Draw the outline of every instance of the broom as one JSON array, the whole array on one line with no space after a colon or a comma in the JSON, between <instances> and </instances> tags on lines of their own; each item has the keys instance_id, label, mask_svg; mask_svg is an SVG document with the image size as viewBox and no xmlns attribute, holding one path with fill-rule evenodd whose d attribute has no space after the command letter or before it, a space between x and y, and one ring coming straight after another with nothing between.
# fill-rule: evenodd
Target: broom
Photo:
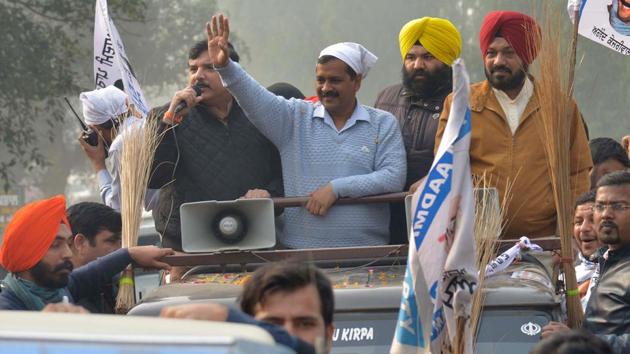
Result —
<instances>
[{"instance_id":1,"label":"broom","mask_svg":"<svg viewBox=\"0 0 630 354\"><path fill-rule=\"evenodd\" d=\"M563 53L562 30L556 18L562 18L558 12L551 9L548 4L543 8L542 35L543 39L538 57L539 68L537 98L539 102L543 128L544 146L549 162L555 207L557 211L557 223L561 246L561 253L565 277L568 323L571 328L579 328L583 319L583 314L579 299L573 259L572 234L573 194L571 188L571 164L570 151L571 121L576 108L571 98L572 92L576 37L569 48L573 63L567 72L563 58L568 56Z\"/></svg>"},{"instance_id":2,"label":"broom","mask_svg":"<svg viewBox=\"0 0 630 354\"><path fill-rule=\"evenodd\" d=\"M476 265L479 270L477 290L473 294L470 325L471 327L471 333L476 334L477 332L485 299L483 289L485 282L485 270L488 264L496 257L497 251L497 241L506 223L504 219L507 210L507 206L511 200L511 188L514 181L507 181L506 186L505 195L500 199L496 189L491 187L495 184L485 173L480 176L476 176L473 182L475 187L475 237L477 253L477 258ZM475 334L472 338L476 338Z\"/></svg>"},{"instance_id":3,"label":"broom","mask_svg":"<svg viewBox=\"0 0 630 354\"><path fill-rule=\"evenodd\" d=\"M145 119L128 124L122 132L123 146L120 159L121 171L121 201L122 229L122 248L129 248L137 245L139 229L142 217L143 203L150 174L154 154L161 139L158 133L159 119L152 114ZM135 304L135 293L133 269L130 265L123 272L120 279L116 305L116 314L126 314Z\"/></svg>"}]
</instances>

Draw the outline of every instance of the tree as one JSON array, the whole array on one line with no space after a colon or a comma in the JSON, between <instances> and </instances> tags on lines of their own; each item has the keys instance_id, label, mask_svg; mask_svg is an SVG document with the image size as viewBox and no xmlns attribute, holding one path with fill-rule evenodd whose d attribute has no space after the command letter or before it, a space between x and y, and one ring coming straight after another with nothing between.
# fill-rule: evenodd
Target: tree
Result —
<instances>
[{"instance_id":1,"label":"tree","mask_svg":"<svg viewBox=\"0 0 630 354\"><path fill-rule=\"evenodd\" d=\"M60 138L60 132L66 111L57 97L77 91L79 78L83 73L78 70L76 64L80 58L90 56L91 50L80 45L82 39L89 35L94 19L93 3L79 0L0 0L0 16L3 20L3 29L0 33L0 79L0 125L2 129L0 135L0 178L6 190L10 182L22 178L26 172L48 165L49 161L42 151L42 140L47 140L51 143ZM109 2L112 15L132 21L143 21L146 6L143 0L117 0Z\"/></svg>"}]
</instances>

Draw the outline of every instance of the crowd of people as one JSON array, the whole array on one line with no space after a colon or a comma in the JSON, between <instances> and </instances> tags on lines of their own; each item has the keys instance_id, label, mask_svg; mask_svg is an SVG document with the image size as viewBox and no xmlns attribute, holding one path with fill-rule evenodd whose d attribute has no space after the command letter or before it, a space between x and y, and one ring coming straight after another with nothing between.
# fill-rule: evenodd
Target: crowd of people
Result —
<instances>
[{"instance_id":1,"label":"crowd of people","mask_svg":"<svg viewBox=\"0 0 630 354\"><path fill-rule=\"evenodd\" d=\"M170 270L160 258L182 251L179 205L194 201L291 196L309 196L305 206L275 211L284 228L277 235L280 248L302 248L369 246L406 242L408 231L402 204L334 205L338 199L416 190L429 169L446 127L450 109L453 63L462 52L462 38L456 26L446 19L425 17L405 23L399 34L403 81L382 90L373 107L359 103L357 93L378 58L360 43L340 42L322 49L315 63L315 96L307 98L298 90L284 85L264 88L239 65L239 56L229 41L229 20L220 15L207 24L207 40L193 44L188 55L188 86L176 92L168 104L153 109L148 119L159 119L163 137L156 151L144 207L153 213L156 228L162 236L162 249L153 246L121 248L120 181L120 154L122 135L115 132L142 121L124 93L114 86L81 94L85 119L100 136L96 147L81 138L80 143L97 174L103 203L80 203L66 208L62 195L28 204L17 212L6 229L0 252L0 264L9 271L0 291L0 309L40 311L112 313L117 274L130 264ZM469 156L473 175L485 175L503 199L511 191L506 205L503 238L542 237L556 234L557 216L554 203L549 151L545 147L539 98L540 85L529 71L538 53L540 28L532 16L510 11L489 12L481 26L479 43L487 80L471 85L472 138ZM574 226L576 273L585 314L584 333L566 335L567 326L553 321L544 329L545 347L582 338L585 344L603 348L610 346L615 353L630 351L630 277L627 268L630 264L630 135L619 142L609 138L588 139L588 130L576 103L572 104L570 147L571 198L575 199ZM334 302L331 284L323 273L310 265L281 263L261 267L244 287L239 310L216 304L185 305L163 309L161 316L250 323L267 329L277 341L305 353L321 347L329 351L332 343Z\"/></svg>"}]
</instances>

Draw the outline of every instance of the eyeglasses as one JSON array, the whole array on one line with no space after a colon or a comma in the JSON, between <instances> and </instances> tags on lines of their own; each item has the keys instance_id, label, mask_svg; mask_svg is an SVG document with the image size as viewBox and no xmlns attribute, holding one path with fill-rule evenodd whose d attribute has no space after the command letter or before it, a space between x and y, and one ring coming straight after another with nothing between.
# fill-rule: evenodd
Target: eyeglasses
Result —
<instances>
[{"instance_id":1,"label":"eyeglasses","mask_svg":"<svg viewBox=\"0 0 630 354\"><path fill-rule=\"evenodd\" d=\"M607 209L609 208L614 212L620 212L627 209L630 209L630 205L624 203L618 202L614 202L616 203L604 204L595 204L593 208L595 212L602 213Z\"/></svg>"}]
</instances>

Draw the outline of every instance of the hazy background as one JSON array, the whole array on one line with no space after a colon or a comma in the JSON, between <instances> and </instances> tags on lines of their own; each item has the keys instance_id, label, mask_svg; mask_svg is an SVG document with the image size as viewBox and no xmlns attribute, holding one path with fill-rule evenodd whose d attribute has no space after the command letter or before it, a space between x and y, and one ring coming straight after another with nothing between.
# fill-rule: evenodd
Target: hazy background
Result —
<instances>
[{"instance_id":1,"label":"hazy background","mask_svg":"<svg viewBox=\"0 0 630 354\"><path fill-rule=\"evenodd\" d=\"M166 103L175 90L185 87L187 48L196 40L204 38L204 24L214 13L223 12L229 16L235 44L242 58L241 64L264 86L281 81L292 83L307 96L314 94L314 66L319 51L327 45L342 41L360 42L380 58L364 83L358 97L362 103L371 105L382 88L400 81L401 60L397 40L399 30L406 21L424 16L447 17L460 29L464 41L463 56L473 81L483 80L483 69L478 44L479 26L488 10L511 9L532 13L532 1L499 0L397 1L351 0L336 1L276 0L255 1L235 0L191 0L178 2L162 0L109 0L109 8L127 49L127 53L151 106ZM62 99L64 95L70 97L79 111L78 93L95 88L92 81L92 44L94 13L94 1L74 0L0 0L0 15L5 30L0 32L0 182L4 188L0 194L19 196L19 203L64 192L72 201L97 198L98 188L92 169L76 141L78 128ZM630 132L630 114L628 108L630 89L630 59L581 37L579 41L576 98L590 129L590 137L609 136L617 139ZM553 0L558 10L557 20L568 30L570 25L563 0ZM11 211L0 199L0 216Z\"/></svg>"}]
</instances>

